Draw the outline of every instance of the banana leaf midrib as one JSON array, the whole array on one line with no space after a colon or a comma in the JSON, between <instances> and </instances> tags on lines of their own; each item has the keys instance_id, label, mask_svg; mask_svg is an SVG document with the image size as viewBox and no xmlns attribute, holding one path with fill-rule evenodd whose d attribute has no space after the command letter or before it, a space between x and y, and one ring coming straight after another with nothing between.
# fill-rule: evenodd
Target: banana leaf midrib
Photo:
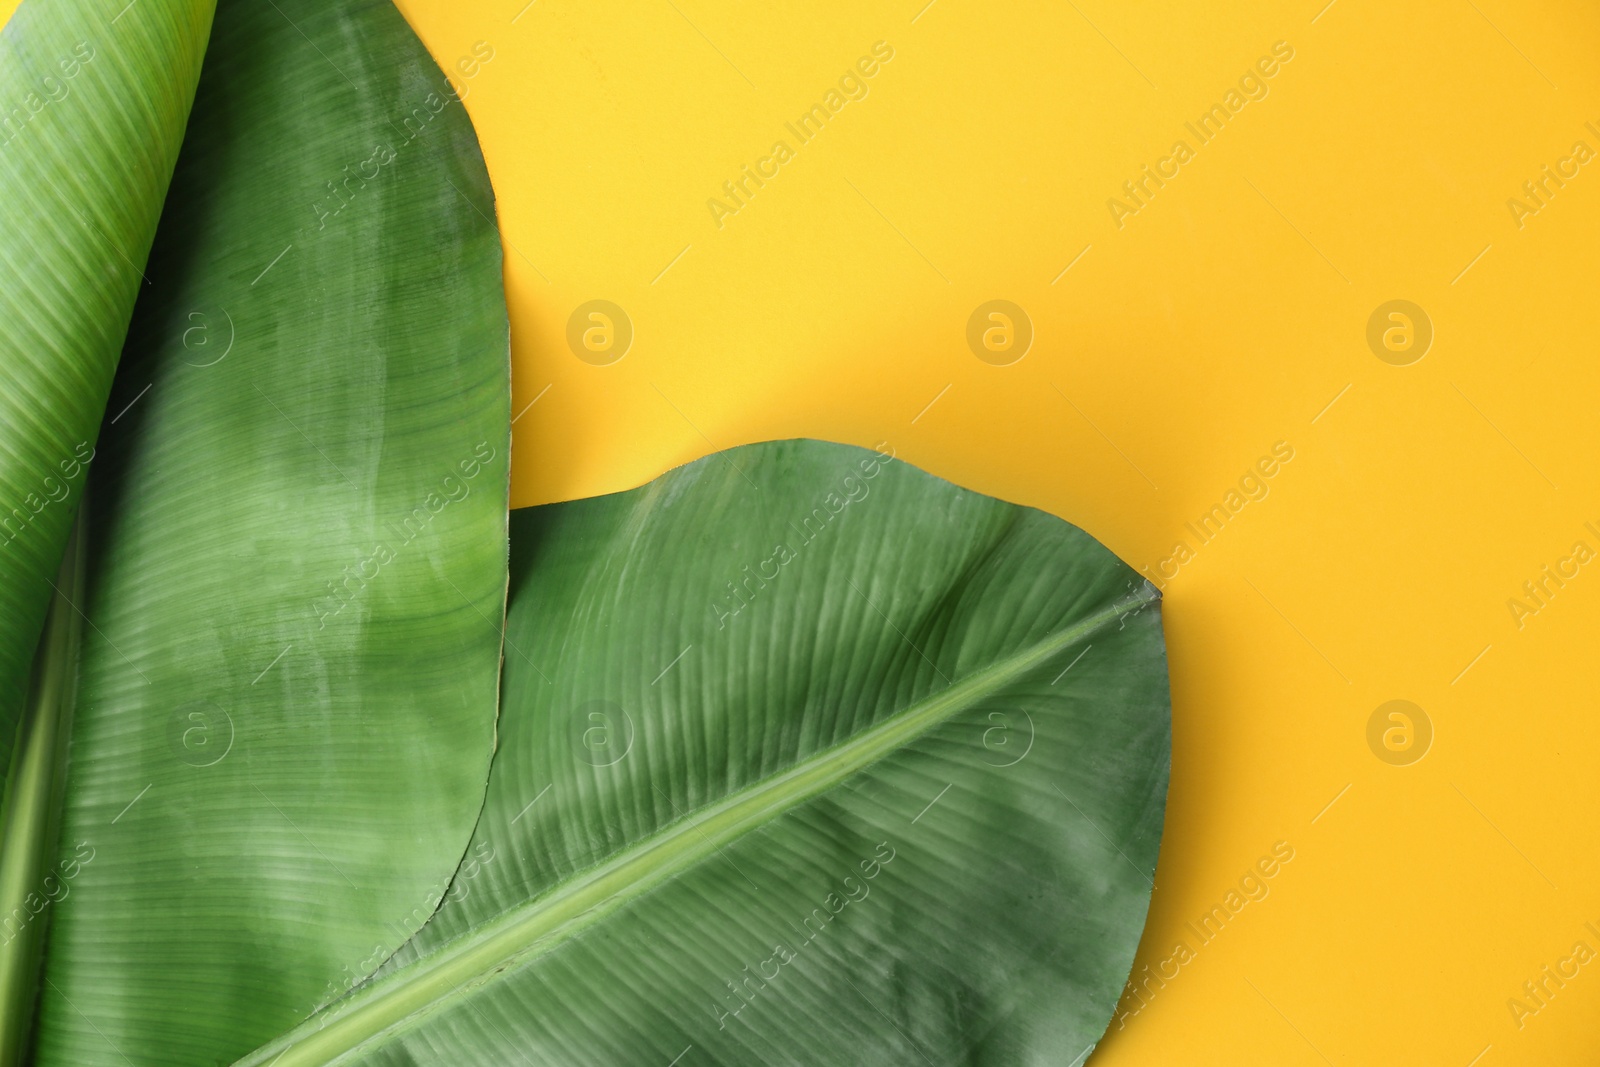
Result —
<instances>
[{"instance_id":1,"label":"banana leaf midrib","mask_svg":"<svg viewBox=\"0 0 1600 1067\"><path fill-rule=\"evenodd\" d=\"M84 618L77 607L85 581L85 510L80 500L80 511L68 543L36 654L11 770L0 792L0 930L6 937L0 944L0 1067L21 1063L30 1030L41 971L40 949L51 911L44 906L36 914L28 901L55 897L48 884L57 853L60 801L63 789L71 727L78 658ZM13 928L17 915L23 916L21 929Z\"/></svg>"},{"instance_id":2,"label":"banana leaf midrib","mask_svg":"<svg viewBox=\"0 0 1600 1067\"><path fill-rule=\"evenodd\" d=\"M576 875L481 928L352 993L273 1042L237 1062L235 1067L325 1067L391 1038L431 1014L565 942L638 897L743 836L835 786L1080 641L1154 601L1160 595L1150 585L1035 644L974 673L851 738L680 819L602 863Z\"/></svg>"}]
</instances>

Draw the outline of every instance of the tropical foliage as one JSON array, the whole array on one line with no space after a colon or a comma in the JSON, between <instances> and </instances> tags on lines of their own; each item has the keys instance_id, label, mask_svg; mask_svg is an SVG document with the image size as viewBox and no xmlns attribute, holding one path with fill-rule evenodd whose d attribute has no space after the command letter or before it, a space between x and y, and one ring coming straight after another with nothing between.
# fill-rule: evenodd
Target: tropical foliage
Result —
<instances>
[{"instance_id":1,"label":"tropical foliage","mask_svg":"<svg viewBox=\"0 0 1600 1067\"><path fill-rule=\"evenodd\" d=\"M507 513L510 362L492 191L462 103L388 0L26 2L0 36L0 100L23 101L0 146L0 505L0 743L6 746L0 867L0 1064L945 1063L1081 1063L1106 1027L1144 924L1164 811L1169 745L1168 683L1155 591L1089 536L1058 519L952 487L881 451L811 442L761 444L704 459L630 493Z\"/></svg>"}]
</instances>

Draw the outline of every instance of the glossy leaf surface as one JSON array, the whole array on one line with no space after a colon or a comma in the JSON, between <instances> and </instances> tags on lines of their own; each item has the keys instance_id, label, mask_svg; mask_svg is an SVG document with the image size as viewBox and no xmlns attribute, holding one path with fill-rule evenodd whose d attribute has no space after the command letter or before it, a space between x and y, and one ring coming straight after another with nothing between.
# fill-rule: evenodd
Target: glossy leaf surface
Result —
<instances>
[{"instance_id":1,"label":"glossy leaf surface","mask_svg":"<svg viewBox=\"0 0 1600 1067\"><path fill-rule=\"evenodd\" d=\"M96 461L83 656L39 1029L39 1064L223 1064L279 1034L376 966L427 919L460 861L482 802L493 743L505 587L509 358L492 194L470 125L431 59L389 2L231 1L220 4L192 116L113 394Z\"/></svg>"},{"instance_id":2,"label":"glossy leaf surface","mask_svg":"<svg viewBox=\"0 0 1600 1067\"><path fill-rule=\"evenodd\" d=\"M714 455L629 493L513 513L512 586L499 750L475 841L438 914L371 984L242 1062L287 1067L315 1064L996 1064L1080 1063L1102 1034L1125 981L1146 914L1163 816L1170 748L1169 693L1156 592L1084 532L1050 516L971 493L869 451L815 442L780 442Z\"/></svg>"},{"instance_id":3,"label":"glossy leaf surface","mask_svg":"<svg viewBox=\"0 0 1600 1067\"><path fill-rule=\"evenodd\" d=\"M0 31L0 478L0 776L6 775L33 656L87 470L145 262L183 135L212 17L211 0L151 0L126 8L109 0L27 0Z\"/></svg>"}]
</instances>

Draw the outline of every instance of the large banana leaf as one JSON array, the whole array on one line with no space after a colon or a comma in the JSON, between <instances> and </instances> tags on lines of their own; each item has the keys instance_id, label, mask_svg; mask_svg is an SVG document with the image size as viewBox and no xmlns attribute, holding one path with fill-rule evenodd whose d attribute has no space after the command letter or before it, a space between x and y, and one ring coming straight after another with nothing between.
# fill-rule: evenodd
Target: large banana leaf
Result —
<instances>
[{"instance_id":1,"label":"large banana leaf","mask_svg":"<svg viewBox=\"0 0 1600 1067\"><path fill-rule=\"evenodd\" d=\"M110 0L29 0L0 31L0 776L6 775L33 653L87 472L122 342L188 116L212 15L212 0L150 0L123 10Z\"/></svg>"},{"instance_id":2,"label":"large banana leaf","mask_svg":"<svg viewBox=\"0 0 1600 1067\"><path fill-rule=\"evenodd\" d=\"M506 570L509 354L492 196L471 127L440 72L387 0L229 0L219 5L194 107L99 442L91 495L83 643L59 861L39 894L55 897L36 1028L39 1064L223 1064L281 1033L375 967L425 922L460 862L482 802L493 741ZM85 142L107 121L100 108L69 112L70 98L55 116ZM179 4L141 0L119 20L172 17Z\"/></svg>"},{"instance_id":3,"label":"large banana leaf","mask_svg":"<svg viewBox=\"0 0 1600 1067\"><path fill-rule=\"evenodd\" d=\"M353 1062L392 1065L1078 1064L1102 1034L1126 978L1147 910L1166 796L1171 718L1156 592L1084 532L1047 515L966 492L873 452L810 441L748 447L692 464L632 493L514 513L500 745L473 845L437 915L375 980L241 1063L287 1067Z\"/></svg>"}]
</instances>

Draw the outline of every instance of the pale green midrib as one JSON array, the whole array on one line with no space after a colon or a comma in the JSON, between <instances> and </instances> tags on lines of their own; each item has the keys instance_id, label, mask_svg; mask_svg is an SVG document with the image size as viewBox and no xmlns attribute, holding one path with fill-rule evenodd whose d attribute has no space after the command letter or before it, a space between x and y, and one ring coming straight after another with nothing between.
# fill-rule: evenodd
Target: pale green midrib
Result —
<instances>
[{"instance_id":1,"label":"pale green midrib","mask_svg":"<svg viewBox=\"0 0 1600 1067\"><path fill-rule=\"evenodd\" d=\"M27 905L28 897L49 897L44 881L58 854L59 805L66 769L82 623L75 604L81 592L84 567L84 506L80 500L79 515L71 533L35 657L29 691L18 728L18 739L0 807L0 936L11 935L0 947L0 1067L14 1067L22 1061L34 1017L40 976L43 933L51 911L46 905L34 916ZM27 917L20 929L10 929L6 919L19 913Z\"/></svg>"},{"instance_id":2,"label":"pale green midrib","mask_svg":"<svg viewBox=\"0 0 1600 1067\"><path fill-rule=\"evenodd\" d=\"M955 684L854 737L671 824L609 860L324 1009L293 1030L235 1063L235 1067L329 1067L396 1035L446 1005L523 965L740 837L835 786L1077 642L1158 598L1148 583L1139 592Z\"/></svg>"}]
</instances>

